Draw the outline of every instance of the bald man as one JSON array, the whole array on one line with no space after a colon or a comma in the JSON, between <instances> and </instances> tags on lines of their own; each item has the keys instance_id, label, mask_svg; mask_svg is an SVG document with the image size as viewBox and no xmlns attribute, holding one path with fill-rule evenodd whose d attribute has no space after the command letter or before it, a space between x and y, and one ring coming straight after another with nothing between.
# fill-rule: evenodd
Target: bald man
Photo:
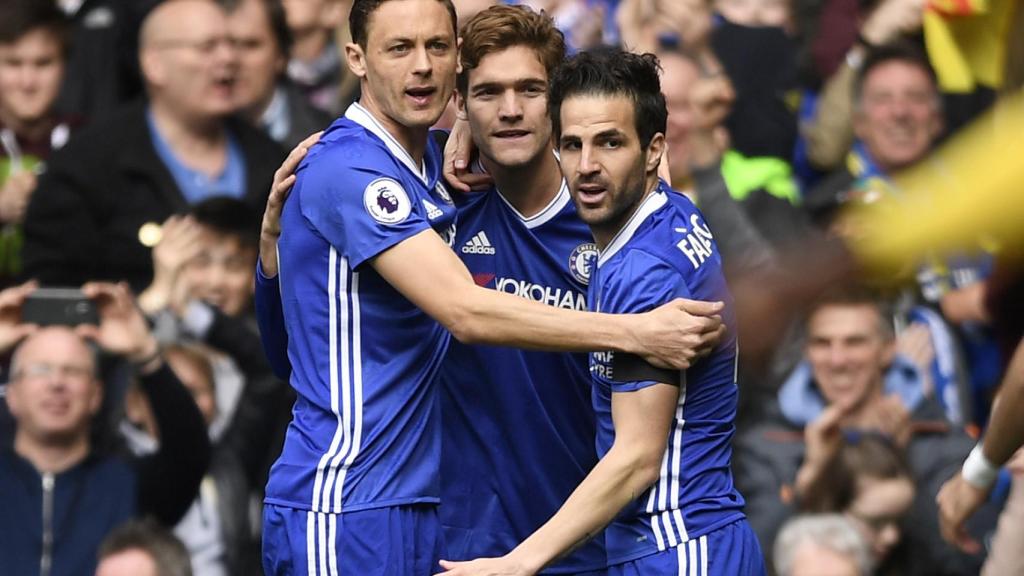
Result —
<instances>
[{"instance_id":1,"label":"bald man","mask_svg":"<svg viewBox=\"0 0 1024 576\"><path fill-rule=\"evenodd\" d=\"M28 210L23 256L25 273L45 284L76 285L89 280L126 280L139 292L152 278L151 248L161 239L161 224L172 214L185 211L190 205L212 196L232 196L262 209L275 166L285 157L279 146L249 124L232 118L238 57L228 35L227 17L213 0L172 0L161 3L145 20L140 33L140 62L147 98L96 122L72 138L60 154L54 155Z\"/></svg>"},{"instance_id":2,"label":"bald man","mask_svg":"<svg viewBox=\"0 0 1024 576\"><path fill-rule=\"evenodd\" d=\"M0 291L0 352L5 351L20 337L26 338L14 353L5 399L16 424L14 447L0 454L0 573L23 576L66 576L92 574L101 540L115 526L134 517L150 516L167 526L175 524L193 500L209 459L209 445L202 416L187 390L164 364L156 341L125 285L89 284L82 290L97 303L100 319L99 326L35 328L14 323L29 286ZM101 405L103 391L90 341L106 352L121 357L135 368L139 383L152 404L161 440L159 449L152 455L130 460L106 453L91 444L92 422Z\"/></svg>"}]
</instances>

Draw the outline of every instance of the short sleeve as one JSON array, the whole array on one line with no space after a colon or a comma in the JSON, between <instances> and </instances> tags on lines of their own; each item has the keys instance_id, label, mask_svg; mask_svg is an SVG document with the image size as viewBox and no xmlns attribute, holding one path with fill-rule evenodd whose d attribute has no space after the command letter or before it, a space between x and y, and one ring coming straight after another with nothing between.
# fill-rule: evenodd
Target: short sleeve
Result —
<instances>
[{"instance_id":1,"label":"short sleeve","mask_svg":"<svg viewBox=\"0 0 1024 576\"><path fill-rule=\"evenodd\" d=\"M691 294L678 270L664 261L643 251L632 250L611 262L614 266L611 270L602 269L603 281L601 299L601 312L621 314L646 312L679 297L690 298ZM654 385L657 381L646 380L625 382L609 381L612 392L630 392Z\"/></svg>"},{"instance_id":2,"label":"short sleeve","mask_svg":"<svg viewBox=\"0 0 1024 576\"><path fill-rule=\"evenodd\" d=\"M310 225L356 267L402 241L430 227L429 222L422 215L416 190L410 190L400 175L402 169L387 153L372 146L334 145L311 157L297 176L295 191L299 196L300 211Z\"/></svg>"}]
</instances>

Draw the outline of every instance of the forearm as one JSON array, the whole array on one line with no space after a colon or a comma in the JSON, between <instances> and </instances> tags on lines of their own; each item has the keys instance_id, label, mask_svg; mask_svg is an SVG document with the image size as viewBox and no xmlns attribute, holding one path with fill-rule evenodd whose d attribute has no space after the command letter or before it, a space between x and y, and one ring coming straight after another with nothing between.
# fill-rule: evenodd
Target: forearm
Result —
<instances>
[{"instance_id":1,"label":"forearm","mask_svg":"<svg viewBox=\"0 0 1024 576\"><path fill-rule=\"evenodd\" d=\"M508 555L533 573L540 570L599 534L627 504L640 496L654 481L658 472L656 463L643 464L635 455L636 451L614 446L597 464L552 518Z\"/></svg>"},{"instance_id":2,"label":"forearm","mask_svg":"<svg viewBox=\"0 0 1024 576\"><path fill-rule=\"evenodd\" d=\"M1018 344L1001 387L999 396L994 406L988 429L985 434L983 451L986 458L995 465L1000 466L1006 463L1015 451L1024 444L1024 418L1020 418L1024 410L1024 344Z\"/></svg>"},{"instance_id":3,"label":"forearm","mask_svg":"<svg viewBox=\"0 0 1024 576\"><path fill-rule=\"evenodd\" d=\"M811 164L820 169L829 170L839 165L852 144L853 136L850 119L852 114L852 95L855 72L848 64L844 63L827 83L819 99L818 108L813 121L806 126L804 133L807 143L807 154Z\"/></svg>"},{"instance_id":4,"label":"forearm","mask_svg":"<svg viewBox=\"0 0 1024 576\"><path fill-rule=\"evenodd\" d=\"M640 350L626 316L585 312L560 308L494 290L479 287L474 284L467 285L460 295L450 298L451 311L441 320L457 339L466 343L478 343L532 349L577 352L612 350L635 353Z\"/></svg>"}]
</instances>

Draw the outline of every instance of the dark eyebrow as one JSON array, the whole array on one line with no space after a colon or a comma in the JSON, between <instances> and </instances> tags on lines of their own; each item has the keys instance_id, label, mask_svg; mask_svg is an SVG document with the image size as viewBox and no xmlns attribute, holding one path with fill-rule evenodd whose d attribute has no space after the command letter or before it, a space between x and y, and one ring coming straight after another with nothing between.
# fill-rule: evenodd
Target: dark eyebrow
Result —
<instances>
[{"instance_id":1,"label":"dark eyebrow","mask_svg":"<svg viewBox=\"0 0 1024 576\"><path fill-rule=\"evenodd\" d=\"M595 135L595 140L615 138L621 138L625 137L625 133L618 129L611 129L605 130Z\"/></svg>"}]
</instances>

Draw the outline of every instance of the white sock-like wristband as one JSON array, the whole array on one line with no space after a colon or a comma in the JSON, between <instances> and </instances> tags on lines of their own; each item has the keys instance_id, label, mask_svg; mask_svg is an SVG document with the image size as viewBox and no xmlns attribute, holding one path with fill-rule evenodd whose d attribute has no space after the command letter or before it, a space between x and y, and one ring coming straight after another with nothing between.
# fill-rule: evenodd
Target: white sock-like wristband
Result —
<instances>
[{"instance_id":1,"label":"white sock-like wristband","mask_svg":"<svg viewBox=\"0 0 1024 576\"><path fill-rule=\"evenodd\" d=\"M981 490L988 490L995 481L998 475L999 469L988 460L983 453L981 441L979 442L971 452L963 464L962 471L963 478L971 485Z\"/></svg>"}]
</instances>

